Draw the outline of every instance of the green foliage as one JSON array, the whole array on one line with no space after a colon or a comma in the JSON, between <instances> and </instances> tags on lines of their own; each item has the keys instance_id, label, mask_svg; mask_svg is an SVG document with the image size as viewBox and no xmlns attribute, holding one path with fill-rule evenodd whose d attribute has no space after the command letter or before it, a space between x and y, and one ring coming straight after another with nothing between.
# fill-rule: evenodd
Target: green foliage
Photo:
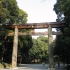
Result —
<instances>
[{"instance_id":1,"label":"green foliage","mask_svg":"<svg viewBox=\"0 0 70 70\"><path fill-rule=\"evenodd\" d=\"M12 24L15 23L16 19L18 16L19 12L19 8L18 8L16 0L2 0L3 7L3 11L4 11L6 15L6 20L7 18L6 22L8 20L9 21L10 19L10 22L8 22Z\"/></svg>"},{"instance_id":2,"label":"green foliage","mask_svg":"<svg viewBox=\"0 0 70 70\"><path fill-rule=\"evenodd\" d=\"M19 37L19 41L18 41L21 48L23 47L25 49L23 50L28 49L32 46L31 40L32 42L32 37L30 36L21 36L23 37ZM30 45L30 43L31 43L31 44Z\"/></svg>"},{"instance_id":3,"label":"green foliage","mask_svg":"<svg viewBox=\"0 0 70 70\"><path fill-rule=\"evenodd\" d=\"M70 37L67 38L66 36L65 38L62 36L58 36L55 43L56 43L54 49L54 55L57 55L62 62L66 63L70 63L69 58L70 58L69 54L70 56L70 49L69 45L70 41ZM59 39L58 40L58 38L59 38ZM69 40L69 41L68 42L68 40Z\"/></svg>"},{"instance_id":4,"label":"green foliage","mask_svg":"<svg viewBox=\"0 0 70 70\"><path fill-rule=\"evenodd\" d=\"M24 11L20 9L19 8L17 5L17 4L16 0L1 0L0 3L0 21L1 19L0 23L8 23L12 24L20 21L20 19L22 23L26 23L27 21L27 13Z\"/></svg>"},{"instance_id":5,"label":"green foliage","mask_svg":"<svg viewBox=\"0 0 70 70\"><path fill-rule=\"evenodd\" d=\"M21 22L23 24L27 22L27 13L21 9L19 9L19 15L17 21L17 22Z\"/></svg>"},{"instance_id":6,"label":"green foliage","mask_svg":"<svg viewBox=\"0 0 70 70\"><path fill-rule=\"evenodd\" d=\"M27 21L27 13L24 11L20 9L19 8L17 5L17 4L16 0L1 0L0 3L0 23L5 23L3 24L8 23L12 24L20 22L22 23L26 23Z\"/></svg>"},{"instance_id":7,"label":"green foliage","mask_svg":"<svg viewBox=\"0 0 70 70\"><path fill-rule=\"evenodd\" d=\"M48 38L43 36L38 37L37 39L33 39L33 45L31 49L29 51L30 58L31 60L34 59L32 60L37 59L41 59L39 60L43 61L47 60L48 52Z\"/></svg>"},{"instance_id":8,"label":"green foliage","mask_svg":"<svg viewBox=\"0 0 70 70\"><path fill-rule=\"evenodd\" d=\"M29 54L32 60L33 58L34 60L34 55L36 58L40 55L37 55L40 53L40 49L37 44L37 40L35 39L33 39L33 45L31 49L29 50Z\"/></svg>"},{"instance_id":9,"label":"green foliage","mask_svg":"<svg viewBox=\"0 0 70 70\"><path fill-rule=\"evenodd\" d=\"M28 58L29 60L29 51L33 44L32 39L32 37L30 36L23 36L21 37L20 35L18 42L18 50L19 48L18 53L18 58L20 54L22 58L22 62L29 62ZM19 62L19 61L18 60L18 62Z\"/></svg>"},{"instance_id":10,"label":"green foliage","mask_svg":"<svg viewBox=\"0 0 70 70\"><path fill-rule=\"evenodd\" d=\"M57 21L65 21L65 22L64 26L65 25L63 28L60 28L60 31L62 31L63 35L59 36L57 36L55 48L54 49L56 50L54 50L57 56L58 55L60 57L61 61L62 61L68 64L70 63L70 59L69 61L70 55L69 57L70 53L70 11L69 13L70 9L70 0L57 0L56 4L54 5L54 9L57 15ZM62 18L63 18L63 19L62 20Z\"/></svg>"},{"instance_id":11,"label":"green foliage","mask_svg":"<svg viewBox=\"0 0 70 70\"><path fill-rule=\"evenodd\" d=\"M2 1L0 1L0 24L4 22L5 20L6 15L5 14L3 11L3 8Z\"/></svg>"},{"instance_id":12,"label":"green foliage","mask_svg":"<svg viewBox=\"0 0 70 70\"><path fill-rule=\"evenodd\" d=\"M37 38L39 40L46 43L48 42L48 37L41 36Z\"/></svg>"},{"instance_id":13,"label":"green foliage","mask_svg":"<svg viewBox=\"0 0 70 70\"><path fill-rule=\"evenodd\" d=\"M12 24L16 23L19 24L19 21L16 20L20 20L19 17L23 20L21 21L21 25L22 23L26 23L27 22L27 13L24 11L20 9L19 9L19 7L17 6L17 3L16 0L0 0L0 24L5 24L5 23ZM5 62L11 63L11 59L10 58L12 58L12 46L13 46L13 37L8 37L6 38L6 36L9 32L13 32L14 30L5 29L4 27L0 26L0 31L1 33L0 33L0 53L2 53L0 54L0 60L2 60L2 57L3 57L3 60ZM21 38L19 37L19 47L21 47L21 48L24 47L24 44L26 44L25 46L26 46L24 49L29 49L30 48L30 45L29 44L30 42L27 41L28 39L25 37L25 39L22 37ZM25 32L30 30L24 30L24 29L20 29L19 31L24 32L25 31ZM22 44L23 42L22 41L23 38L25 41L24 41L24 44ZM30 39L31 39L31 37L27 37L30 38L29 40L31 41ZM21 50L18 50L18 51L21 51ZM11 46L9 47L9 46ZM27 47L29 47L27 48ZM27 39L27 40L26 40ZM29 45L29 46L28 45ZM23 53L23 52L22 53Z\"/></svg>"}]
</instances>

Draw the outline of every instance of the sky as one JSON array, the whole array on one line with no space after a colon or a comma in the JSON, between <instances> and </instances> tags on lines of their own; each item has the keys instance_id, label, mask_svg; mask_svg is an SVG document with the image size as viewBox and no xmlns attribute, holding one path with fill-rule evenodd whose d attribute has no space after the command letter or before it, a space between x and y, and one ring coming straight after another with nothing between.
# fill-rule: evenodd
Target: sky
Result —
<instances>
[{"instance_id":1,"label":"sky","mask_svg":"<svg viewBox=\"0 0 70 70\"><path fill-rule=\"evenodd\" d=\"M54 12L56 11L53 11L54 4L56 3L56 0L16 0L18 5L20 9L24 10L28 15L28 19L27 17L28 20L27 23L34 23L47 22L55 22L57 17L56 13ZM35 29L35 32L42 32L47 31L47 29ZM36 36L31 36L34 38L36 38ZM52 30L57 31L55 29ZM55 37L54 35L53 37Z\"/></svg>"}]
</instances>

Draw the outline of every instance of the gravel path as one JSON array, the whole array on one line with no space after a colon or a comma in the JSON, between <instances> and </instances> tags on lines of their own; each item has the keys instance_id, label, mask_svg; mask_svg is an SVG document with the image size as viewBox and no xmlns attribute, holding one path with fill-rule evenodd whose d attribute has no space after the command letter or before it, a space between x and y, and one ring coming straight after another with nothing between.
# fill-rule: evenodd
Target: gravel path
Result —
<instances>
[{"instance_id":1,"label":"gravel path","mask_svg":"<svg viewBox=\"0 0 70 70\"><path fill-rule=\"evenodd\" d=\"M21 64L18 68L14 69L0 69L1 70L48 70L48 66L49 68L48 64L44 64L46 65L44 66L41 64ZM57 65L55 65L55 70L66 70L62 67L64 66L62 64L60 67L59 69Z\"/></svg>"}]
</instances>

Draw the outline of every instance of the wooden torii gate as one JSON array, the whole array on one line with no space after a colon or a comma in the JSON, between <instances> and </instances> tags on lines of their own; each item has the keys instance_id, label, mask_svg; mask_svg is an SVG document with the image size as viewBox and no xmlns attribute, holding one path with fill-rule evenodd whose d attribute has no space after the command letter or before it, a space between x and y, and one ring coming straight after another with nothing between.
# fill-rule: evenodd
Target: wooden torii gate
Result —
<instances>
[{"instance_id":1,"label":"wooden torii gate","mask_svg":"<svg viewBox=\"0 0 70 70\"><path fill-rule=\"evenodd\" d=\"M48 35L48 43L49 57L49 66L48 70L55 70L54 67L53 53L53 46L51 45L53 41L52 36L52 34L57 35L62 34L59 32L60 33L56 32L52 32L52 28L59 28L64 26L64 22L45 22L47 23L43 22L45 23L34 23L20 24L8 24L2 25L7 29L15 29L14 33L9 33L8 36L10 36L14 35L13 47L12 58L12 68L16 68L17 66L17 55L18 41L18 35L42 35L40 34L45 35L49 34ZM33 30L36 29L43 29L44 28L48 28L48 32L47 32L39 33L41 32L35 33ZM32 31L33 32L27 33L22 33L18 32L18 29L32 29Z\"/></svg>"}]
</instances>

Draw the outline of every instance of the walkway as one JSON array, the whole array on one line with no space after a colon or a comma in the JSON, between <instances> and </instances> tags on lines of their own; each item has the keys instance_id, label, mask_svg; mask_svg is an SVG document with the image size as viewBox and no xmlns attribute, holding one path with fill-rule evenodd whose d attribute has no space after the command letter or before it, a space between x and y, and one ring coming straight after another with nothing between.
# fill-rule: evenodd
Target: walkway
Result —
<instances>
[{"instance_id":1,"label":"walkway","mask_svg":"<svg viewBox=\"0 0 70 70\"><path fill-rule=\"evenodd\" d=\"M4 70L48 70L48 65L47 63L44 67L42 64L21 64L21 66L20 66L16 69L1 69ZM62 67L64 66L62 64L60 67L59 69L57 65L55 65L55 70L66 70Z\"/></svg>"}]
</instances>

